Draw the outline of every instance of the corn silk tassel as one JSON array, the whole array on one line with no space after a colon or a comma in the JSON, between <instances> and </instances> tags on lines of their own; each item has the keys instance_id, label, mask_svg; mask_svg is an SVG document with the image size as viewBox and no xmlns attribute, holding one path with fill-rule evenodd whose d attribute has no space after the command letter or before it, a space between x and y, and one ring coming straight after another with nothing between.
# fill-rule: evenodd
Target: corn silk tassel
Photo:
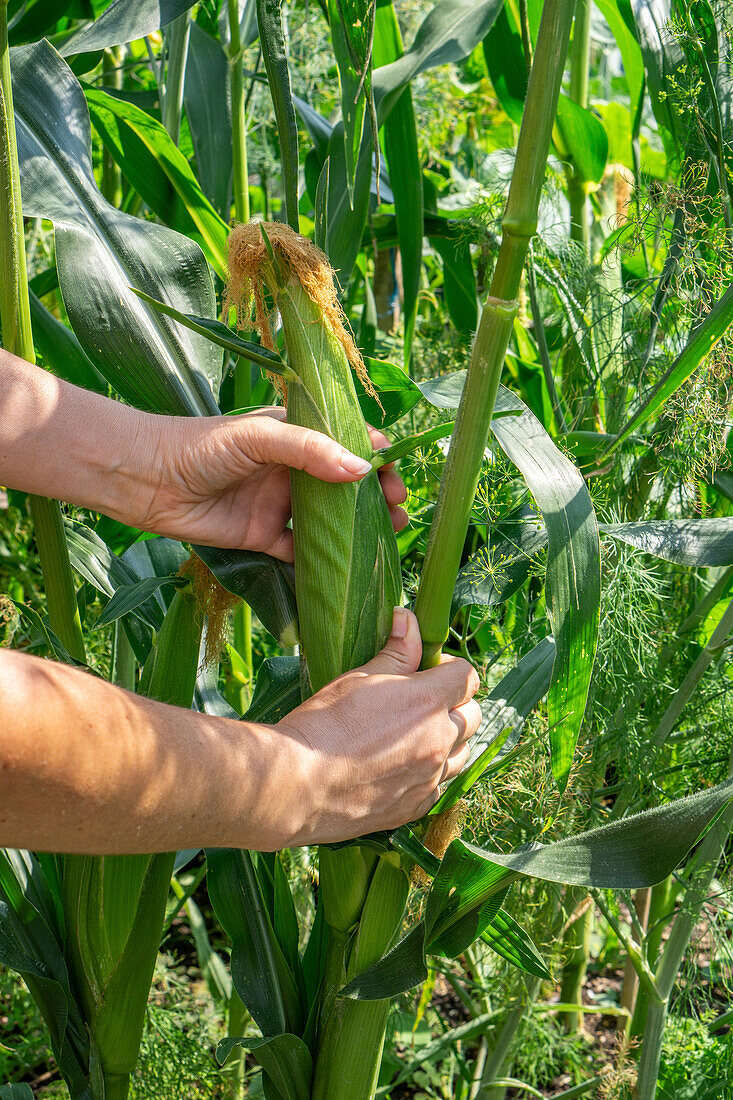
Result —
<instances>
[{"instance_id":1,"label":"corn silk tassel","mask_svg":"<svg viewBox=\"0 0 733 1100\"><path fill-rule=\"evenodd\" d=\"M376 471L351 484L327 484L301 471L292 470L291 482L297 599L305 693L317 691L339 675L372 659L389 637L394 606L402 601L401 567L394 531ZM359 352L348 329L336 293L333 270L322 252L282 223L252 224L236 226L229 239L229 283L225 311L234 306L242 323L248 325L252 303L263 344L274 349L272 318L275 308L281 317L289 368L286 398L288 422L323 432L363 459L372 457L372 447L355 389L352 367L368 390L372 389ZM389 1001L358 1002L337 997L337 989L379 959L397 937L407 896L409 881L396 853L384 853L356 844L320 852L320 897L328 929L312 1092L313 1100L367 1100L376 1088Z\"/></svg>"}]
</instances>

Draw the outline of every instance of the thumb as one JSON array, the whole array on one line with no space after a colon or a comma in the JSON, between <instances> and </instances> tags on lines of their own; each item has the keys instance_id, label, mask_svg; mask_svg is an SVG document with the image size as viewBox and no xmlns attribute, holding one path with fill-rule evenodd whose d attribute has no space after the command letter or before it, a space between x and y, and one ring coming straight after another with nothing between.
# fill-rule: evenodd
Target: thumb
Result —
<instances>
[{"instance_id":1,"label":"thumb","mask_svg":"<svg viewBox=\"0 0 733 1100\"><path fill-rule=\"evenodd\" d=\"M422 643L418 623L414 614L403 607L394 607L392 632L384 648L369 662L363 667L365 671L372 673L410 675L418 670L422 656Z\"/></svg>"},{"instance_id":2,"label":"thumb","mask_svg":"<svg viewBox=\"0 0 733 1100\"><path fill-rule=\"evenodd\" d=\"M302 470L324 481L335 482L353 481L366 475L372 468L368 461L352 453L335 440L323 433L297 425L293 425L264 415L259 421L252 436L250 447L251 457L262 462L275 463Z\"/></svg>"}]
</instances>

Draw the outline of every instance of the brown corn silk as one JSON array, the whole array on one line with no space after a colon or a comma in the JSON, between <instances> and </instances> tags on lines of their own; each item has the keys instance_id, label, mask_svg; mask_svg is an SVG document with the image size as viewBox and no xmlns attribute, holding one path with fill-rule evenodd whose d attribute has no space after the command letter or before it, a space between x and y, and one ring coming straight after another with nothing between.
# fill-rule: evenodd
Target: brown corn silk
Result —
<instances>
[{"instance_id":1,"label":"brown corn silk","mask_svg":"<svg viewBox=\"0 0 733 1100\"><path fill-rule=\"evenodd\" d=\"M309 689L315 692L342 673L369 660L383 646L389 634L393 607L401 599L401 576L398 550L389 514L375 471L355 484L327 484L303 472L291 470L291 480L297 599L302 648L307 666ZM356 454L368 459L373 452L354 384L352 367L370 389L363 362L346 324L337 296L332 267L322 252L282 223L266 223L267 242L259 223L236 226L229 238L229 280L224 310L234 305L241 323L247 323L254 302L255 321L264 345L274 349L273 318L275 308L281 317L289 365L296 376L287 385L287 421L325 433Z\"/></svg>"}]
</instances>

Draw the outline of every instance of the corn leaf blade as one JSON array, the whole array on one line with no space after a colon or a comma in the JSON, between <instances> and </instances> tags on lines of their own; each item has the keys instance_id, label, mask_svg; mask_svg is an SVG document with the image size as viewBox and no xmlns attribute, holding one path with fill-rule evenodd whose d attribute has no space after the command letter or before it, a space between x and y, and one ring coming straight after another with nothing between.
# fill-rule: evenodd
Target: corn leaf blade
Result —
<instances>
[{"instance_id":1,"label":"corn leaf blade","mask_svg":"<svg viewBox=\"0 0 733 1100\"><path fill-rule=\"evenodd\" d=\"M595 512L583 478L577 469L557 448L536 417L526 408L520 416L499 418L492 422L492 431L500 446L520 470L542 514L548 534L548 559L546 581L547 602L556 648L555 661L548 699L552 769L560 791L565 789L586 705L597 645L600 613L600 544Z\"/></svg>"},{"instance_id":2,"label":"corn leaf blade","mask_svg":"<svg viewBox=\"0 0 733 1100\"><path fill-rule=\"evenodd\" d=\"M195 243L165 227L121 213L103 199L94 179L90 153L91 137L89 115L82 90L70 69L46 41L11 51L15 108L24 213L28 216L47 218L54 223L59 281L71 325L88 358L121 396L138 407L168 414L217 414L216 400L222 367L222 355L209 339L194 334L152 310L128 289L137 285L153 297L166 299L173 307L202 316L215 317L214 287L203 255ZM123 312L126 324L118 323Z\"/></svg>"},{"instance_id":3,"label":"corn leaf blade","mask_svg":"<svg viewBox=\"0 0 733 1100\"><path fill-rule=\"evenodd\" d=\"M162 124L135 105L87 85L84 90L94 129L130 183L147 204L160 218L164 224L197 241L209 262L221 279L226 279L226 251L227 225L208 200L187 161Z\"/></svg>"},{"instance_id":4,"label":"corn leaf blade","mask_svg":"<svg viewBox=\"0 0 733 1100\"><path fill-rule=\"evenodd\" d=\"M68 39L61 48L61 56L71 56L84 52L90 52L142 38L160 29L194 6L195 0L137 0L133 6L126 0L114 0L107 9L92 23Z\"/></svg>"}]
</instances>

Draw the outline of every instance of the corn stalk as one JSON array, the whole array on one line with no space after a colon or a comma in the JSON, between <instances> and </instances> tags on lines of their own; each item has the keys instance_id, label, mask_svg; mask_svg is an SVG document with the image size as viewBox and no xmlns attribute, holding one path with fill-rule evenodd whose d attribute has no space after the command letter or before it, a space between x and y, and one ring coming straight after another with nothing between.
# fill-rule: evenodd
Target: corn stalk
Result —
<instances>
[{"instance_id":1,"label":"corn stalk","mask_svg":"<svg viewBox=\"0 0 733 1100\"><path fill-rule=\"evenodd\" d=\"M488 437L503 364L518 305L518 295L529 244L536 231L540 198L573 18L574 0L545 0L507 204L502 221L502 239L488 297L483 309L432 523L415 608L423 640L423 663L426 668L436 663L448 635L452 598Z\"/></svg>"}]
</instances>

